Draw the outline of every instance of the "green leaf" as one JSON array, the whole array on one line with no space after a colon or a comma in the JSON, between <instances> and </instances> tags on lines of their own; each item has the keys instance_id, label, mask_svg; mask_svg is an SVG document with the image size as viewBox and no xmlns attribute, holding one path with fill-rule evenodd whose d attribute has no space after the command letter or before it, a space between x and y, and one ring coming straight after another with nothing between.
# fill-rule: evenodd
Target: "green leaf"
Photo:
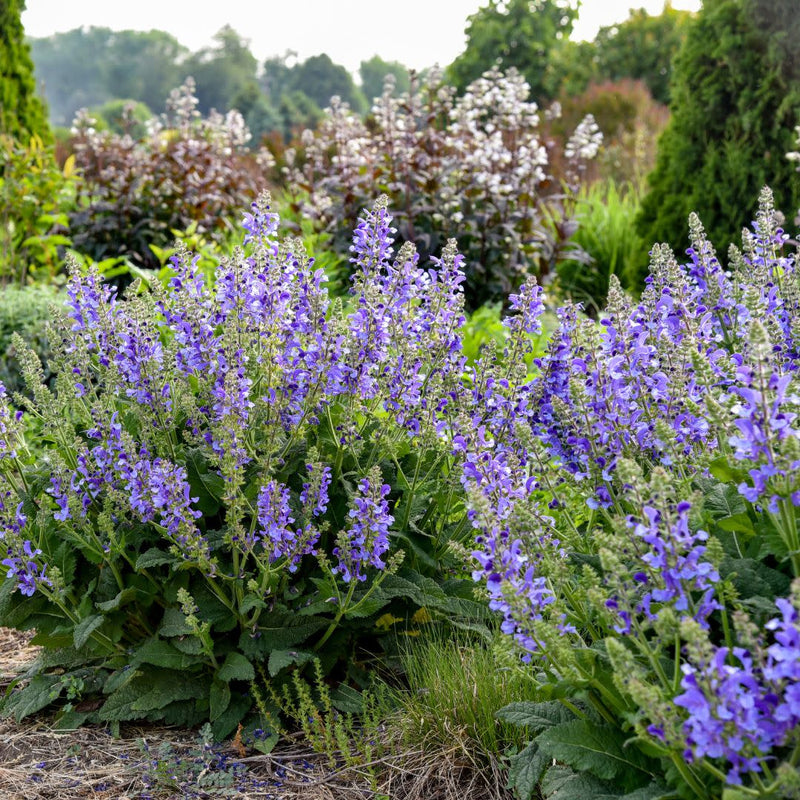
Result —
<instances>
[{"instance_id":1,"label":"green leaf","mask_svg":"<svg viewBox=\"0 0 800 800\"><path fill-rule=\"evenodd\" d=\"M709 470L713 476L724 483L732 483L737 485L745 480L748 477L746 471L730 464L726 456L722 456L711 462L709 466Z\"/></svg>"},{"instance_id":2,"label":"green leaf","mask_svg":"<svg viewBox=\"0 0 800 800\"><path fill-rule=\"evenodd\" d=\"M312 658L314 654L303 651L276 650L270 653L268 665L269 674L273 677L277 675L281 670L293 664L304 664Z\"/></svg>"},{"instance_id":3,"label":"green leaf","mask_svg":"<svg viewBox=\"0 0 800 800\"><path fill-rule=\"evenodd\" d=\"M748 800L753 796L735 787L724 787L722 793L722 800Z\"/></svg>"},{"instance_id":4,"label":"green leaf","mask_svg":"<svg viewBox=\"0 0 800 800\"><path fill-rule=\"evenodd\" d=\"M228 683L215 679L211 686L209 700L210 706L209 719L213 722L220 718L223 713L227 710L231 700L231 691Z\"/></svg>"},{"instance_id":5,"label":"green leaf","mask_svg":"<svg viewBox=\"0 0 800 800\"><path fill-rule=\"evenodd\" d=\"M233 693L231 699L230 703L227 708L212 724L212 730L215 741L222 741L233 732L251 708L252 701L249 695L243 695L239 693Z\"/></svg>"},{"instance_id":6,"label":"green leaf","mask_svg":"<svg viewBox=\"0 0 800 800\"><path fill-rule=\"evenodd\" d=\"M346 684L341 684L329 692L332 705L340 712L354 714L361 714L364 710L364 701L362 693L356 689Z\"/></svg>"},{"instance_id":7,"label":"green leaf","mask_svg":"<svg viewBox=\"0 0 800 800\"><path fill-rule=\"evenodd\" d=\"M755 534L753 524L749 516L745 513L741 513L719 519L716 523L721 529L727 532L738 533L746 533L751 535Z\"/></svg>"},{"instance_id":8,"label":"green leaf","mask_svg":"<svg viewBox=\"0 0 800 800\"><path fill-rule=\"evenodd\" d=\"M723 483L708 481L706 482L714 484L704 492L703 508L712 514L714 518L718 521L724 518L733 517L746 513L747 508L744 499L739 492L737 486Z\"/></svg>"},{"instance_id":9,"label":"green leaf","mask_svg":"<svg viewBox=\"0 0 800 800\"><path fill-rule=\"evenodd\" d=\"M61 681L61 677L52 675L36 675L29 684L20 690L16 690L6 698L2 705L3 714L13 714L17 722L41 710L51 703L61 692L55 688Z\"/></svg>"},{"instance_id":10,"label":"green leaf","mask_svg":"<svg viewBox=\"0 0 800 800\"><path fill-rule=\"evenodd\" d=\"M239 641L239 650L250 657L254 658L260 655L265 658L270 651L276 649L286 649L303 642L329 624L329 620L301 617L294 613L276 611L261 619L257 637L251 636L249 632L242 632Z\"/></svg>"},{"instance_id":11,"label":"green leaf","mask_svg":"<svg viewBox=\"0 0 800 800\"><path fill-rule=\"evenodd\" d=\"M202 696L204 692L203 682L195 680L186 680L184 675L173 673L163 673L157 677L153 676L137 680L136 685L139 695L135 701L130 706L132 710L139 712L141 716L166 707L172 703L194 699Z\"/></svg>"},{"instance_id":12,"label":"green leaf","mask_svg":"<svg viewBox=\"0 0 800 800\"><path fill-rule=\"evenodd\" d=\"M218 473L210 470L201 450L193 449L188 451L186 458L187 477L191 488L192 497L197 497L196 507L207 516L212 516L218 512L221 506L221 499L225 493L224 480Z\"/></svg>"},{"instance_id":13,"label":"green leaf","mask_svg":"<svg viewBox=\"0 0 800 800\"><path fill-rule=\"evenodd\" d=\"M171 555L156 547L153 547L141 554L136 560L135 569L138 571L166 564L173 564L176 560L175 556Z\"/></svg>"},{"instance_id":14,"label":"green leaf","mask_svg":"<svg viewBox=\"0 0 800 800\"><path fill-rule=\"evenodd\" d=\"M544 771L551 764L551 759L543 753L535 742L531 742L519 753L511 757L508 776L508 788L514 789L520 800L529 800L535 792Z\"/></svg>"},{"instance_id":15,"label":"green leaf","mask_svg":"<svg viewBox=\"0 0 800 800\"><path fill-rule=\"evenodd\" d=\"M559 766L552 766L545 774L541 784L542 795L547 800L619 800L619 794L613 791L608 784L590 775L577 773L567 767Z\"/></svg>"},{"instance_id":16,"label":"green leaf","mask_svg":"<svg viewBox=\"0 0 800 800\"><path fill-rule=\"evenodd\" d=\"M239 607L239 611L241 614L245 614L256 608L261 609L267 608L267 603L261 598L256 595L248 594L243 600Z\"/></svg>"},{"instance_id":17,"label":"green leaf","mask_svg":"<svg viewBox=\"0 0 800 800\"><path fill-rule=\"evenodd\" d=\"M535 734L554 726L575 719L575 714L558 701L536 702L522 701L509 704L496 712L495 716L499 719L514 725L530 728L531 732Z\"/></svg>"},{"instance_id":18,"label":"green leaf","mask_svg":"<svg viewBox=\"0 0 800 800\"><path fill-rule=\"evenodd\" d=\"M77 561L75 554L75 548L68 542L62 542L48 560L50 564L57 567L60 571L65 585L69 586L72 582L74 578Z\"/></svg>"},{"instance_id":19,"label":"green leaf","mask_svg":"<svg viewBox=\"0 0 800 800\"><path fill-rule=\"evenodd\" d=\"M625 738L616 726L595 723L578 719L559 724L543 731L536 740L540 747L553 759L564 763L580 772L589 772L593 775L604 780L621 779L626 788L637 788L636 783L642 783L649 766L647 759L633 747L625 747Z\"/></svg>"},{"instance_id":20,"label":"green leaf","mask_svg":"<svg viewBox=\"0 0 800 800\"><path fill-rule=\"evenodd\" d=\"M103 687L103 693L109 695L126 685L142 674L139 670L128 668L124 668L111 673L108 677Z\"/></svg>"},{"instance_id":21,"label":"green leaf","mask_svg":"<svg viewBox=\"0 0 800 800\"><path fill-rule=\"evenodd\" d=\"M104 619L103 615L93 615L84 619L75 626L73 634L73 641L75 649L79 649L83 647L93 632L103 623Z\"/></svg>"},{"instance_id":22,"label":"green leaf","mask_svg":"<svg viewBox=\"0 0 800 800\"><path fill-rule=\"evenodd\" d=\"M233 680L239 680L250 681L254 679L255 673L253 666L245 656L237 652L230 652L226 657L216 676L220 681L229 682Z\"/></svg>"},{"instance_id":23,"label":"green leaf","mask_svg":"<svg viewBox=\"0 0 800 800\"><path fill-rule=\"evenodd\" d=\"M357 607L345 610L345 618L365 618L373 615L386 606L390 602L388 598L381 597L375 594L365 600L358 602Z\"/></svg>"},{"instance_id":24,"label":"green leaf","mask_svg":"<svg viewBox=\"0 0 800 800\"><path fill-rule=\"evenodd\" d=\"M112 600L96 603L96 608L102 611L107 612L116 610L136 600L139 593L138 588L128 587L119 592Z\"/></svg>"},{"instance_id":25,"label":"green leaf","mask_svg":"<svg viewBox=\"0 0 800 800\"><path fill-rule=\"evenodd\" d=\"M161 625L158 630L159 635L163 637L174 637L186 635L191 633L191 629L186 622L186 617L180 609L174 608L167 608L164 613Z\"/></svg>"},{"instance_id":26,"label":"green leaf","mask_svg":"<svg viewBox=\"0 0 800 800\"><path fill-rule=\"evenodd\" d=\"M133 709L133 705L142 693L137 687L135 682L130 682L125 684L111 694L97 714L102 721L123 721L138 718L139 714Z\"/></svg>"},{"instance_id":27,"label":"green leaf","mask_svg":"<svg viewBox=\"0 0 800 800\"><path fill-rule=\"evenodd\" d=\"M203 662L200 658L179 651L171 643L153 637L149 639L135 651L131 660L132 667L144 663L176 670L183 670Z\"/></svg>"},{"instance_id":28,"label":"green leaf","mask_svg":"<svg viewBox=\"0 0 800 800\"><path fill-rule=\"evenodd\" d=\"M720 565L720 574L722 578L729 578L733 584L741 598L762 597L773 599L787 594L791 583L790 578L780 571L771 568L760 561L752 559L736 559L725 556Z\"/></svg>"}]
</instances>

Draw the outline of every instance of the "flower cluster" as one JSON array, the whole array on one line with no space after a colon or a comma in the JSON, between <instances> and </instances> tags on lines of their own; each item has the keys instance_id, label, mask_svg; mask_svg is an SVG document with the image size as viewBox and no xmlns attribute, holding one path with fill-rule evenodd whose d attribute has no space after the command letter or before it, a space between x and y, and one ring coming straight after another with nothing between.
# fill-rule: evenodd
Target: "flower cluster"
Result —
<instances>
[{"instance_id":1,"label":"flower cluster","mask_svg":"<svg viewBox=\"0 0 800 800\"><path fill-rule=\"evenodd\" d=\"M333 568L333 573L341 575L343 582L365 581L367 576L364 570L368 565L380 570L386 566L382 556L389 550L389 528L394 521L386 499L390 491L390 486L375 481L375 473L359 482L358 490L348 514L352 522L351 526L337 537L337 544L332 553L339 561Z\"/></svg>"},{"instance_id":2,"label":"flower cluster","mask_svg":"<svg viewBox=\"0 0 800 800\"><path fill-rule=\"evenodd\" d=\"M98 132L89 113L79 111L72 130L76 164L83 178L78 188L79 202L69 221L76 249L98 260L122 255L142 267L158 268L158 257L149 247L170 247L176 230L183 232L193 226L196 232L217 242L223 242L240 207L256 196L263 183L260 172L272 164L266 149L254 156L244 149L251 136L239 112L233 111L223 115L213 111L206 119L198 113L193 80L189 77L184 85L169 94L166 113L149 121L147 135L140 140L110 132Z\"/></svg>"},{"instance_id":3,"label":"flower cluster","mask_svg":"<svg viewBox=\"0 0 800 800\"><path fill-rule=\"evenodd\" d=\"M557 213L552 187L559 184L549 169L551 159L541 131L539 110L529 97L529 86L513 68L503 75L496 67L471 84L460 98L443 80L443 74L434 68L423 81L413 77L410 92L397 98L389 81L382 97L376 99L368 125L335 98L315 133L305 131L299 151L287 151L286 183L298 192L297 205L318 220L319 228L333 232L344 219L354 222L361 207L371 200L377 186L388 193L397 214L397 230L402 241L413 242L428 254L436 250L445 237L457 236L463 249L467 304L474 307L489 298L499 299L522 282L528 274L546 275L565 245L566 218L553 227L546 222L556 214L566 214L562 205ZM600 140L596 125L588 131L588 120L579 127L580 144L573 146L566 159L574 166L595 155Z\"/></svg>"}]
</instances>

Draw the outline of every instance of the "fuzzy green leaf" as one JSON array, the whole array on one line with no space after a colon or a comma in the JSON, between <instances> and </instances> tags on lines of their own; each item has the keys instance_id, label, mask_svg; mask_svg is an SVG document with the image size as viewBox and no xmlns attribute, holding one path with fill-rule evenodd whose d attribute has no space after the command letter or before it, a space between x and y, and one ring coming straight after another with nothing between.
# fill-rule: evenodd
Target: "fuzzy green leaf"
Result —
<instances>
[{"instance_id":1,"label":"fuzzy green leaf","mask_svg":"<svg viewBox=\"0 0 800 800\"><path fill-rule=\"evenodd\" d=\"M103 623L104 619L103 615L93 615L84 619L75 626L73 634L73 641L75 649L79 649L83 647L93 632Z\"/></svg>"},{"instance_id":2,"label":"fuzzy green leaf","mask_svg":"<svg viewBox=\"0 0 800 800\"><path fill-rule=\"evenodd\" d=\"M184 670L196 664L201 663L202 659L179 651L170 642L154 638L150 638L134 652L131 663L135 666L144 663L176 670Z\"/></svg>"},{"instance_id":3,"label":"fuzzy green leaf","mask_svg":"<svg viewBox=\"0 0 800 800\"><path fill-rule=\"evenodd\" d=\"M642 784L648 769L648 760L634 747L625 747L625 737L615 726L597 724L579 719L562 723L544 730L536 739L540 747L553 759L566 764L580 772L588 772L603 780L621 779L626 788L637 788L636 784Z\"/></svg>"},{"instance_id":4,"label":"fuzzy green leaf","mask_svg":"<svg viewBox=\"0 0 800 800\"><path fill-rule=\"evenodd\" d=\"M179 673L163 673L154 678L142 679L137 681L136 688L139 692L139 696L131 705L132 710L139 712L143 715L156 710L164 708L174 702L190 700L202 696L205 687L202 682L195 680L186 680L184 676Z\"/></svg>"},{"instance_id":5,"label":"fuzzy green leaf","mask_svg":"<svg viewBox=\"0 0 800 800\"><path fill-rule=\"evenodd\" d=\"M133 705L142 693L134 681L123 685L109 696L105 703L98 713L99 718L104 721L123 721L137 718L141 715L133 709Z\"/></svg>"},{"instance_id":6,"label":"fuzzy green leaf","mask_svg":"<svg viewBox=\"0 0 800 800\"><path fill-rule=\"evenodd\" d=\"M36 675L27 686L10 694L2 704L2 711L4 715L11 713L18 722L26 717L43 709L58 696L59 692L55 687L60 683L61 677L50 675Z\"/></svg>"},{"instance_id":7,"label":"fuzzy green leaf","mask_svg":"<svg viewBox=\"0 0 800 800\"><path fill-rule=\"evenodd\" d=\"M215 741L222 741L233 732L251 708L252 701L249 695L243 695L239 693L233 693L231 699L230 703L227 708L212 724L212 730Z\"/></svg>"},{"instance_id":8,"label":"fuzzy green leaf","mask_svg":"<svg viewBox=\"0 0 800 800\"><path fill-rule=\"evenodd\" d=\"M535 742L531 742L519 753L511 757L508 775L508 788L514 789L520 800L530 800L537 788L543 772L551 762L550 758L543 753Z\"/></svg>"},{"instance_id":9,"label":"fuzzy green leaf","mask_svg":"<svg viewBox=\"0 0 800 800\"><path fill-rule=\"evenodd\" d=\"M260 597L256 595L247 595L240 604L239 611L241 614L245 614L256 608L261 609L265 609L267 606L266 602Z\"/></svg>"},{"instance_id":10,"label":"fuzzy green leaf","mask_svg":"<svg viewBox=\"0 0 800 800\"><path fill-rule=\"evenodd\" d=\"M239 642L239 650L246 655L253 658L260 657L266 658L270 651L276 649L287 649L303 642L329 624L329 620L301 617L293 613L275 612L260 621L258 629L259 637L252 637L249 632L242 633Z\"/></svg>"},{"instance_id":11,"label":"fuzzy green leaf","mask_svg":"<svg viewBox=\"0 0 800 800\"><path fill-rule=\"evenodd\" d=\"M230 652L226 657L216 676L218 680L228 682L235 680L239 680L250 681L254 679L255 673L253 666L245 656L237 652Z\"/></svg>"},{"instance_id":12,"label":"fuzzy green leaf","mask_svg":"<svg viewBox=\"0 0 800 800\"><path fill-rule=\"evenodd\" d=\"M96 603L96 608L104 612L108 612L116 610L136 600L139 593L138 588L128 587L119 592L112 600Z\"/></svg>"},{"instance_id":13,"label":"fuzzy green leaf","mask_svg":"<svg viewBox=\"0 0 800 800\"><path fill-rule=\"evenodd\" d=\"M561 703L556 701L538 702L523 701L512 703L497 711L495 716L499 719L514 725L522 727L528 727L534 734L551 727L575 719L575 715Z\"/></svg>"},{"instance_id":14,"label":"fuzzy green leaf","mask_svg":"<svg viewBox=\"0 0 800 800\"><path fill-rule=\"evenodd\" d=\"M709 466L709 470L712 475L724 483L732 483L737 485L747 478L747 474L745 470L730 464L727 457L723 456L713 460Z\"/></svg>"},{"instance_id":15,"label":"fuzzy green leaf","mask_svg":"<svg viewBox=\"0 0 800 800\"><path fill-rule=\"evenodd\" d=\"M207 516L212 516L217 513L221 505L221 499L225 491L224 480L218 473L210 470L201 451L195 449L188 452L186 458L187 477L191 488L192 496L198 498L195 506Z\"/></svg>"},{"instance_id":16,"label":"fuzzy green leaf","mask_svg":"<svg viewBox=\"0 0 800 800\"><path fill-rule=\"evenodd\" d=\"M746 505L744 499L739 492L737 486L709 481L712 485L709 490L705 492L703 507L706 511L710 512L717 521L742 514L746 514Z\"/></svg>"},{"instance_id":17,"label":"fuzzy green leaf","mask_svg":"<svg viewBox=\"0 0 800 800\"><path fill-rule=\"evenodd\" d=\"M613 790L609 784L585 773L577 773L567 767L561 766L552 766L545 774L541 783L541 791L545 800L619 800L619 794Z\"/></svg>"},{"instance_id":18,"label":"fuzzy green leaf","mask_svg":"<svg viewBox=\"0 0 800 800\"><path fill-rule=\"evenodd\" d=\"M161 625L158 630L159 635L163 637L174 637L186 635L192 633L186 621L186 617L180 609L174 608L167 608L164 613Z\"/></svg>"},{"instance_id":19,"label":"fuzzy green leaf","mask_svg":"<svg viewBox=\"0 0 800 800\"><path fill-rule=\"evenodd\" d=\"M276 650L271 652L269 657L268 668L270 675L274 677L283 669L293 664L303 664L310 660L313 656L311 653L303 651L280 650Z\"/></svg>"},{"instance_id":20,"label":"fuzzy green leaf","mask_svg":"<svg viewBox=\"0 0 800 800\"><path fill-rule=\"evenodd\" d=\"M346 684L341 684L330 692L330 697L333 707L344 713L357 714L363 713L364 709L364 699L362 693L356 689Z\"/></svg>"},{"instance_id":21,"label":"fuzzy green leaf","mask_svg":"<svg viewBox=\"0 0 800 800\"><path fill-rule=\"evenodd\" d=\"M365 618L373 615L382 609L389 603L389 599L378 596L375 594L363 601L358 602L357 607L345 610L345 618Z\"/></svg>"},{"instance_id":22,"label":"fuzzy green leaf","mask_svg":"<svg viewBox=\"0 0 800 800\"><path fill-rule=\"evenodd\" d=\"M175 557L154 546L138 556L135 566L135 569L138 571L166 564L171 564L177 561Z\"/></svg>"},{"instance_id":23,"label":"fuzzy green leaf","mask_svg":"<svg viewBox=\"0 0 800 800\"><path fill-rule=\"evenodd\" d=\"M227 710L231 700L231 691L228 683L220 680L214 680L212 684L209 698L210 706L209 718L213 722L220 718L223 713Z\"/></svg>"}]
</instances>

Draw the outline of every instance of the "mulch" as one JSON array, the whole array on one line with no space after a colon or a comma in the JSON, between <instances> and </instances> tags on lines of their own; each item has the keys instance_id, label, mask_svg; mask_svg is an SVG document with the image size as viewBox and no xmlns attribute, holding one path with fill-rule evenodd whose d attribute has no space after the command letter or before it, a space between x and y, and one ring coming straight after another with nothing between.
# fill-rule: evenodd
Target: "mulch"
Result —
<instances>
[{"instance_id":1,"label":"mulch","mask_svg":"<svg viewBox=\"0 0 800 800\"><path fill-rule=\"evenodd\" d=\"M396 754L356 767L332 769L328 759L308 749L301 741L281 743L269 756L246 750L240 742L223 743L202 749L197 731L151 726L123 725L117 738L100 726L85 726L77 730L55 731L49 716L42 714L22 720L0 719L0 800L87 800L187 800L226 797L255 800L509 800L500 768L479 772L458 752L429 754L395 748ZM0 628L0 688L2 692L28 668L38 649L30 644L31 634Z\"/></svg>"}]
</instances>

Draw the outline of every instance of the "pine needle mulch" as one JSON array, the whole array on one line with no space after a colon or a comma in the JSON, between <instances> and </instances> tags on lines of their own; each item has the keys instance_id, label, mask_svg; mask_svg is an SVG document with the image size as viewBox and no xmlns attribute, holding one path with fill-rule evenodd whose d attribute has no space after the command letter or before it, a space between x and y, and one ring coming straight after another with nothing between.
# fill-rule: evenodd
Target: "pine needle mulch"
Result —
<instances>
[{"instance_id":1,"label":"pine needle mulch","mask_svg":"<svg viewBox=\"0 0 800 800\"><path fill-rule=\"evenodd\" d=\"M500 769L478 770L454 748L451 752L402 751L358 767L331 768L328 759L304 747L302 741L286 743L267 756L248 750L238 741L203 747L196 731L159 727L123 726L119 737L112 737L108 730L93 725L70 731L54 731L46 714L16 722L12 719L0 719L0 800L186 800L225 797L255 800L509 800ZM0 628L0 693L26 670L38 650L28 643L32 635Z\"/></svg>"}]
</instances>

